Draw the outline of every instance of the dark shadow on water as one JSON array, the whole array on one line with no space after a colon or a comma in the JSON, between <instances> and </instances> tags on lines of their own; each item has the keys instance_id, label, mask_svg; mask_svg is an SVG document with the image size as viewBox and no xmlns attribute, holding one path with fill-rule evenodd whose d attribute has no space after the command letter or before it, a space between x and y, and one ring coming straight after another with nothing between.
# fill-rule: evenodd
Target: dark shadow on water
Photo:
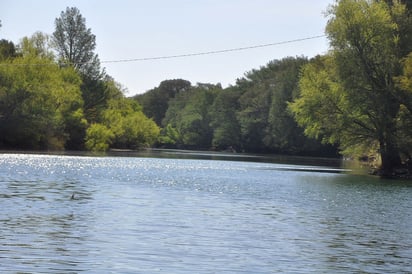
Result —
<instances>
[{"instance_id":1,"label":"dark shadow on water","mask_svg":"<svg viewBox=\"0 0 412 274\"><path fill-rule=\"evenodd\" d=\"M314 157L304 156L296 156L272 154L257 154L237 153L225 152L203 151L168 149L153 149L131 150L114 149L106 152L68 151L49 152L45 151L0 151L0 153L36 154L48 155L69 156L98 157L131 157L154 158L174 159L197 160L209 160L232 161L267 163L283 165L273 168L285 171L327 172L328 173L339 173L352 171L352 166L348 167L341 158ZM366 171L361 171L357 170L357 173L366 173Z\"/></svg>"},{"instance_id":2,"label":"dark shadow on water","mask_svg":"<svg viewBox=\"0 0 412 274\"><path fill-rule=\"evenodd\" d=\"M190 159L213 160L241 161L250 162L272 163L294 165L324 166L340 168L342 165L342 159L338 158L313 157L301 156L278 155L272 154L258 154L236 153L225 152L203 151L182 150L172 149L146 149L144 150L135 151L119 150L112 150L106 153L107 156L127 157L148 157L157 158L180 159Z\"/></svg>"}]
</instances>

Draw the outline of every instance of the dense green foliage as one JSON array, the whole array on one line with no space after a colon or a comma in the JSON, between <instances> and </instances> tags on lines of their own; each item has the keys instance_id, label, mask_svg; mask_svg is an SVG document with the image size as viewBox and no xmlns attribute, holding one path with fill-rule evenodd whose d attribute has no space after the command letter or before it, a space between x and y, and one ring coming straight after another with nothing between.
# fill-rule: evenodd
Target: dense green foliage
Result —
<instances>
[{"instance_id":1,"label":"dense green foliage","mask_svg":"<svg viewBox=\"0 0 412 274\"><path fill-rule=\"evenodd\" d=\"M165 126L169 125L177 131L180 137L179 136L177 145L183 145L190 148L198 148L207 149L211 147L211 142L213 135L213 131L210 125L211 117L210 107L213 103L215 93L222 87L208 84L198 84L197 86L178 94L174 99L170 101L163 123Z\"/></svg>"},{"instance_id":2,"label":"dense green foliage","mask_svg":"<svg viewBox=\"0 0 412 274\"><path fill-rule=\"evenodd\" d=\"M30 38L24 38L20 46L19 57L9 58L0 65L0 120L1 136L0 144L6 147L44 149L62 149L66 141L71 138L70 133L73 128L84 126L86 122L83 118L82 107L83 103L80 92L80 78L71 67L61 68L52 60L50 52L44 50L44 44L35 43L45 38L40 33ZM24 64L31 64L30 67Z\"/></svg>"},{"instance_id":3,"label":"dense green foliage","mask_svg":"<svg viewBox=\"0 0 412 274\"><path fill-rule=\"evenodd\" d=\"M74 149L106 150L112 147L135 148L152 145L157 139L160 129L142 113L141 108L134 100L125 98L120 85L102 71L97 56L93 51L95 47L94 35L85 27L85 20L76 8L67 8L56 21L56 30L51 38L43 33L36 33L30 38L24 37L18 46L4 39L0 41L0 149L47 149L51 150ZM58 51L56 55L52 48Z\"/></svg>"},{"instance_id":4,"label":"dense green foliage","mask_svg":"<svg viewBox=\"0 0 412 274\"><path fill-rule=\"evenodd\" d=\"M0 61L2 61L6 60L10 58L16 57L16 50L14 44L10 41L8 41L4 39L0 40Z\"/></svg>"},{"instance_id":5,"label":"dense green foliage","mask_svg":"<svg viewBox=\"0 0 412 274\"><path fill-rule=\"evenodd\" d=\"M37 32L31 38L23 38L18 46L4 39L0 41L0 148L57 149L73 149L106 150L112 148L132 149L149 146L271 153L335 156L338 150L349 156L380 156L383 174L389 174L412 157L412 24L411 1L341 0L329 7L326 33L330 41L331 50L326 54L309 60L304 57L290 57L272 61L258 69L248 72L232 86L223 89L220 84L193 84L183 79L165 80L157 87L132 98L126 98L120 85L100 68L100 62L95 51L95 38L77 8L67 8L55 21L56 31L50 36Z\"/></svg>"},{"instance_id":6,"label":"dense green foliage","mask_svg":"<svg viewBox=\"0 0 412 274\"><path fill-rule=\"evenodd\" d=\"M291 57L280 60L275 60L257 70L253 70L237 81L236 85L222 90L221 85L199 84L192 86L189 82L182 80L171 80L162 82L160 86L134 98L142 103L143 111L147 116L153 118L162 129L158 145L162 146L171 147L256 152L266 153L273 152L292 154L331 155L336 155L336 148L307 137L303 133L303 129L298 127L287 107L288 103L298 95L298 80L301 67L309 61L302 57L296 58Z\"/></svg>"},{"instance_id":7,"label":"dense green foliage","mask_svg":"<svg viewBox=\"0 0 412 274\"><path fill-rule=\"evenodd\" d=\"M334 153L333 147L323 146L318 142L313 139L305 137L302 129L298 127L291 114L287 109L287 104L291 101L299 94L298 87L298 81L301 67L309 61L305 58L300 57L298 58L286 58L270 62L267 66L263 67L259 70L255 70L246 74L245 78L238 80L237 84L234 88L238 89L241 95L239 99L239 109L237 116L241 131L241 141L245 150L258 151L269 151L285 153L302 154L316 154L318 155Z\"/></svg>"},{"instance_id":8,"label":"dense green foliage","mask_svg":"<svg viewBox=\"0 0 412 274\"><path fill-rule=\"evenodd\" d=\"M87 130L86 137L86 149L97 151L106 150L112 145L117 148L135 149L144 146L149 146L155 142L159 133L159 129L153 121L148 119L141 111L140 107L135 101L124 98L119 99L114 99L110 100L108 106L103 112L101 123L95 123Z\"/></svg>"},{"instance_id":9,"label":"dense green foliage","mask_svg":"<svg viewBox=\"0 0 412 274\"><path fill-rule=\"evenodd\" d=\"M408 160L411 151L410 140L411 102L411 90L408 84L408 59L404 61L407 56L412 50L412 21L411 14L404 5L397 1L390 1L390 5L382 1L369 1L343 0L330 7L330 19L326 28L333 49L328 55L317 59L305 66L300 82L301 96L291 106L298 123L306 128L306 132L309 136L320 137L326 142L339 144L348 155L379 153L383 174L391 174L395 168L400 166L402 158ZM402 62L406 67L402 75Z\"/></svg>"},{"instance_id":10,"label":"dense green foliage","mask_svg":"<svg viewBox=\"0 0 412 274\"><path fill-rule=\"evenodd\" d=\"M144 109L145 114L150 117L160 126L162 125L162 121L165 116L168 106L169 100L173 99L177 94L186 90L191 87L191 83L188 81L180 79L173 80L166 80L160 83L159 87L153 89L148 91L144 94L138 95L134 98L141 104Z\"/></svg>"}]
</instances>

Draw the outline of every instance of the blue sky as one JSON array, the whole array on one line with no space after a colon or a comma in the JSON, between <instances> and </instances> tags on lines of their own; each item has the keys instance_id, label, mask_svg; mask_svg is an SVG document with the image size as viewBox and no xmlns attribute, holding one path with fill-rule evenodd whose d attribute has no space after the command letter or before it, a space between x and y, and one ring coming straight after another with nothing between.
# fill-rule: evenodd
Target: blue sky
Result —
<instances>
[{"instance_id":1,"label":"blue sky","mask_svg":"<svg viewBox=\"0 0 412 274\"><path fill-rule=\"evenodd\" d=\"M102 61L174 55L220 50L286 41L315 36L322 35L327 21L324 12L335 0L318 0L314 1L302 0L164 0L119 0L113 1L95 0L0 0L0 19L3 25L0 31L0 39L6 39L18 43L23 36L30 36L38 30L50 35L54 30L54 21L66 7L77 7L86 19L86 24L96 36L97 46L96 51ZM159 85L162 80L182 78L191 81L193 85L198 82L207 83L220 83L225 87L232 84L246 72L264 65L271 60L291 56L312 56L325 53L328 49L328 43L326 37L299 42L234 52L172 59L143 61L122 63L103 63L107 73L113 77L128 90L127 96L144 92Z\"/></svg>"}]
</instances>

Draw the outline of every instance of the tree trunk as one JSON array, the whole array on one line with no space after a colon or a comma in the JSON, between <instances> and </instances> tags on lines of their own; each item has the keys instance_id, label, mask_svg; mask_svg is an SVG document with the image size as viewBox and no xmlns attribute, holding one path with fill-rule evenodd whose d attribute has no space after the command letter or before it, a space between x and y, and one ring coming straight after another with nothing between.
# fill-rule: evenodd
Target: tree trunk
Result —
<instances>
[{"instance_id":1,"label":"tree trunk","mask_svg":"<svg viewBox=\"0 0 412 274\"><path fill-rule=\"evenodd\" d=\"M381 176L386 177L391 177L395 175L393 171L401 165L401 160L399 151L393 143L386 141L381 141L380 144L380 148L381 162L380 172Z\"/></svg>"}]
</instances>

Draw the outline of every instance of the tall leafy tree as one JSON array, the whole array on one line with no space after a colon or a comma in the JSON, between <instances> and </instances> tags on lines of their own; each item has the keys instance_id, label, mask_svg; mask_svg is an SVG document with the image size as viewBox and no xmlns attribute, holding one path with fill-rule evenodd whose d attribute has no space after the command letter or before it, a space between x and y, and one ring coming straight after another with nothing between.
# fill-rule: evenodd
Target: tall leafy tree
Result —
<instances>
[{"instance_id":1,"label":"tall leafy tree","mask_svg":"<svg viewBox=\"0 0 412 274\"><path fill-rule=\"evenodd\" d=\"M390 5L383 1L353 0L342 0L331 7L329 20L326 31L331 43L332 50L330 55L307 66L304 70L300 84L302 93L300 98L293 103L291 107L299 124L306 127L306 133L312 136L322 136L325 141L332 143L339 143L346 152L351 153L374 149L380 153L382 174L389 175L401 162L401 145L399 141L399 123L402 106L409 110L410 102L404 92L398 88L394 81L401 72L401 61L412 48L411 44L403 42L410 31L412 25L407 15L408 11L405 5L396 0Z\"/></svg>"},{"instance_id":2,"label":"tall leafy tree","mask_svg":"<svg viewBox=\"0 0 412 274\"><path fill-rule=\"evenodd\" d=\"M55 30L53 34L53 43L61 62L75 68L80 74L82 78L81 90L84 103L84 113L89 123L100 123L102 112L108 105L109 100L123 97L121 89L117 83L100 68L100 62L98 56L94 51L96 47L96 36L92 34L91 29L86 27L86 20L80 13L79 9L72 7L67 7L55 21Z\"/></svg>"},{"instance_id":3,"label":"tall leafy tree","mask_svg":"<svg viewBox=\"0 0 412 274\"><path fill-rule=\"evenodd\" d=\"M74 7L67 7L65 11L62 11L60 17L55 19L55 30L53 33L53 39L54 45L62 62L73 66L84 75L92 79L99 79L101 75L100 68L100 62L97 55L94 51L96 47L96 38L94 34L92 34L91 29L86 27L86 19L81 14L78 8Z\"/></svg>"}]
</instances>

